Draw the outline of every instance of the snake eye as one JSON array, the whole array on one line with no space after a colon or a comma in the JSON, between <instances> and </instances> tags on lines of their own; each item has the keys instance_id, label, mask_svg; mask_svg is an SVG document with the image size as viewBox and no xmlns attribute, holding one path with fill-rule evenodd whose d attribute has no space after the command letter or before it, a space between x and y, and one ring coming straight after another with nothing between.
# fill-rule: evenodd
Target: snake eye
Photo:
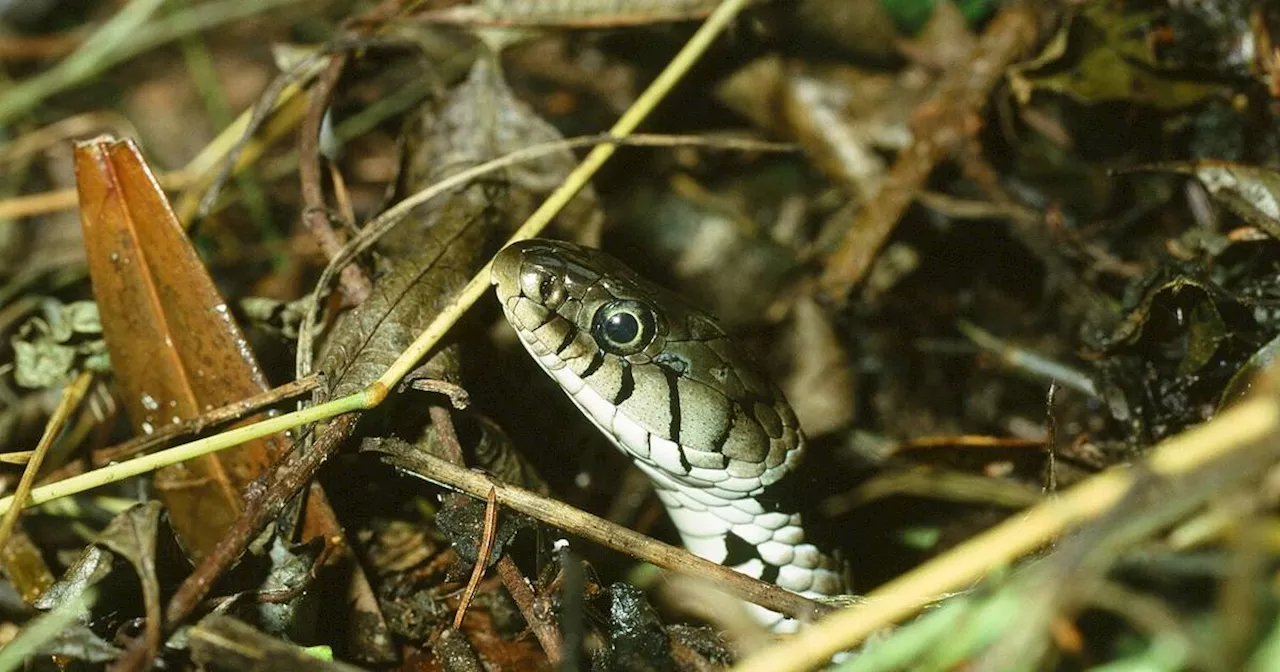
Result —
<instances>
[{"instance_id":1,"label":"snake eye","mask_svg":"<svg viewBox=\"0 0 1280 672\"><path fill-rule=\"evenodd\" d=\"M652 342L656 331L656 318L654 312L649 306L637 301L619 300L604 305L596 313L593 319L592 333L599 346L607 352L623 356L633 354L642 350Z\"/></svg>"}]
</instances>

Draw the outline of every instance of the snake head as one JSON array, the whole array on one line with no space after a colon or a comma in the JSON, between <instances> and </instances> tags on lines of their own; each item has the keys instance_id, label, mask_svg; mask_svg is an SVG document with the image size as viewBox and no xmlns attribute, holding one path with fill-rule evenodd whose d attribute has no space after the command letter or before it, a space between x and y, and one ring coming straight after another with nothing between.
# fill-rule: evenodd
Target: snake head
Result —
<instances>
[{"instance_id":1,"label":"snake head","mask_svg":"<svg viewBox=\"0 0 1280 672\"><path fill-rule=\"evenodd\" d=\"M785 400L749 357L735 346L714 319L600 251L562 242L536 239L514 243L500 252L494 261L491 279L508 320L537 361L585 411L634 454L645 455L647 446L618 436L613 427L619 414L665 442L684 442L681 461L666 463L677 476L687 476L693 463L730 469L744 478L756 478L799 458L801 441L795 417Z\"/></svg>"}]
</instances>

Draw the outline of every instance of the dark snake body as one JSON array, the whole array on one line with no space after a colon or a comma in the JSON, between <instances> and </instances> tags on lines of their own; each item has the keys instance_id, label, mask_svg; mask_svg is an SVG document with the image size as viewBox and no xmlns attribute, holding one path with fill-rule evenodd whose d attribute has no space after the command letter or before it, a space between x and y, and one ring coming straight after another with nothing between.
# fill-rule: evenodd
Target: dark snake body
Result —
<instances>
[{"instance_id":1,"label":"dark snake body","mask_svg":"<svg viewBox=\"0 0 1280 672\"><path fill-rule=\"evenodd\" d=\"M531 239L505 248L495 259L491 277L505 314L528 351L592 422L650 478L690 552L787 589L811 596L837 595L847 590L840 563L808 540L789 480L805 451L805 441L793 411L781 393L733 343L711 317L695 309L675 295L647 281L605 253L561 242ZM783 620L777 613L755 608L758 618L773 627Z\"/></svg>"}]
</instances>

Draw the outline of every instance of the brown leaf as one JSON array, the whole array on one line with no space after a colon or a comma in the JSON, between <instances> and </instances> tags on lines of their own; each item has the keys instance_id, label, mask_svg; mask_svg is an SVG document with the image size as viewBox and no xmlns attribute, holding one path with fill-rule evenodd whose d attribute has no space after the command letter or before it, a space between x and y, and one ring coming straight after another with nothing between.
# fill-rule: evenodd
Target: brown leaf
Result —
<instances>
[{"instance_id":1,"label":"brown leaf","mask_svg":"<svg viewBox=\"0 0 1280 672\"><path fill-rule=\"evenodd\" d=\"M159 425L185 419L263 391L268 386L248 346L133 141L102 137L76 145L75 157L80 208L92 284L118 388L135 429L146 434ZM200 558L213 547L243 508L241 491L264 470L283 445L275 438L251 442L240 447L163 469L154 476L158 497L166 505L179 538L192 558Z\"/></svg>"}]
</instances>

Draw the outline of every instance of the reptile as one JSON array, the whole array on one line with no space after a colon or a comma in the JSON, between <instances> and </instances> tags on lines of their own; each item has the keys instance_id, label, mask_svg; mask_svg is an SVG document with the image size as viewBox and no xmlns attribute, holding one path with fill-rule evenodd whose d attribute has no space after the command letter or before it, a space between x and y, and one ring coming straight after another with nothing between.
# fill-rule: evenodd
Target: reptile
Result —
<instances>
[{"instance_id":1,"label":"reptile","mask_svg":"<svg viewBox=\"0 0 1280 672\"><path fill-rule=\"evenodd\" d=\"M506 318L538 365L557 382L581 412L648 476L689 552L808 597L829 596L848 592L843 564L810 540L794 496L793 476L805 452L805 440L793 411L781 392L711 317L602 252L564 242L536 239L512 243L495 257L490 277ZM792 630L794 622L762 607L749 605L757 619L776 630Z\"/></svg>"}]
</instances>

